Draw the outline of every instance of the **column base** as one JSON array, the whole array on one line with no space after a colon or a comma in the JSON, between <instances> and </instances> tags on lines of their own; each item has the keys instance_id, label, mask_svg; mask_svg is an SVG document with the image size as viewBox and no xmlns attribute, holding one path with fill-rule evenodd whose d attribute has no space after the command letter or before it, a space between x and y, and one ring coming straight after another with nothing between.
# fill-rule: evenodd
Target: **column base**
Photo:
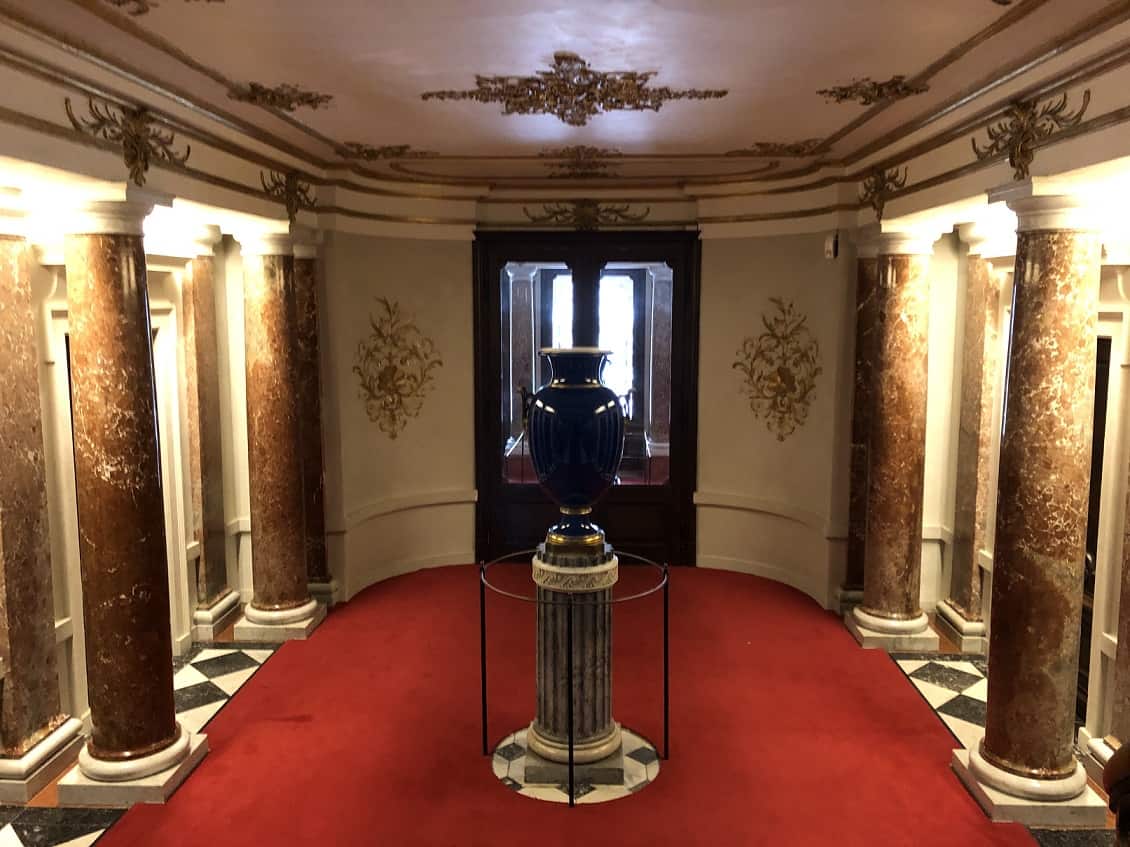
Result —
<instances>
[{"instance_id":1,"label":"column base","mask_svg":"<svg viewBox=\"0 0 1130 847\"><path fill-rule=\"evenodd\" d=\"M836 599L838 611L841 615L849 612L855 607L861 604L863 599L863 593L862 589L841 587L836 590Z\"/></svg>"},{"instance_id":2,"label":"column base","mask_svg":"<svg viewBox=\"0 0 1130 847\"><path fill-rule=\"evenodd\" d=\"M332 578L324 582L308 582L308 588L309 592L313 599L331 609L339 600L339 582Z\"/></svg>"},{"instance_id":3,"label":"column base","mask_svg":"<svg viewBox=\"0 0 1130 847\"><path fill-rule=\"evenodd\" d=\"M18 759L0 759L0 803L25 804L62 773L73 765L84 742L81 732L82 722L74 718L70 718Z\"/></svg>"},{"instance_id":4,"label":"column base","mask_svg":"<svg viewBox=\"0 0 1130 847\"><path fill-rule=\"evenodd\" d=\"M194 641L213 641L235 618L239 612L239 593L234 590L230 590L219 598L211 606L194 610L193 617L192 637Z\"/></svg>"},{"instance_id":5,"label":"column base","mask_svg":"<svg viewBox=\"0 0 1130 847\"><path fill-rule=\"evenodd\" d=\"M183 782L204 757L208 750L206 735L183 733L188 742L186 754L165 769L145 776L109 781L94 779L85 774L81 766L74 768L60 779L58 786L58 798L60 806L101 806L127 808L136 803L164 803ZM124 765L128 763L103 763ZM159 756L167 751L160 751Z\"/></svg>"},{"instance_id":6,"label":"column base","mask_svg":"<svg viewBox=\"0 0 1130 847\"><path fill-rule=\"evenodd\" d=\"M622 744L611 754L599 760L585 763L574 763L574 785L585 783L592 785L622 785L624 781L624 752ZM546 759L527 747L525 758L525 784L533 784L568 785L568 765Z\"/></svg>"},{"instance_id":7,"label":"column base","mask_svg":"<svg viewBox=\"0 0 1130 847\"><path fill-rule=\"evenodd\" d=\"M845 625L863 649L880 649L889 652L937 652L940 646L940 640L938 634L929 628L928 618L925 631L903 633L874 630L861 624L858 618L860 611L858 607L843 616Z\"/></svg>"},{"instance_id":8,"label":"column base","mask_svg":"<svg viewBox=\"0 0 1130 847\"><path fill-rule=\"evenodd\" d=\"M936 622L946 636L958 646L962 653L985 655L987 646L987 640L985 636L986 628L983 621L970 621L966 619L946 601L938 601Z\"/></svg>"},{"instance_id":9,"label":"column base","mask_svg":"<svg viewBox=\"0 0 1130 847\"><path fill-rule=\"evenodd\" d=\"M1067 800L1031 799L1016 796L981 780L982 767L987 767L1013 782L1008 784L1015 786L1044 781L1027 779L1005 772L986 762L976 754L964 749L956 749L952 754L951 767L991 820L1001 822L1012 822L1041 827L1047 826L1105 827L1108 812L1105 801L1086 783L1086 777L1081 765L1076 774L1066 780L1047 781L1058 783L1071 783L1072 788L1081 780L1083 789Z\"/></svg>"},{"instance_id":10,"label":"column base","mask_svg":"<svg viewBox=\"0 0 1130 847\"><path fill-rule=\"evenodd\" d=\"M327 611L325 606L311 599L309 606L311 607L306 617L289 622L271 623L263 623L249 618L246 610L233 627L233 637L236 642L282 643L289 640L305 640L326 617ZM262 611L255 613L258 618Z\"/></svg>"},{"instance_id":11,"label":"column base","mask_svg":"<svg viewBox=\"0 0 1130 847\"><path fill-rule=\"evenodd\" d=\"M1078 729L1077 746L1084 753L1083 764L1088 776L1098 784L1102 785L1102 775L1106 764L1116 750L1108 742L1106 738L1093 738L1084 726Z\"/></svg>"}]
</instances>

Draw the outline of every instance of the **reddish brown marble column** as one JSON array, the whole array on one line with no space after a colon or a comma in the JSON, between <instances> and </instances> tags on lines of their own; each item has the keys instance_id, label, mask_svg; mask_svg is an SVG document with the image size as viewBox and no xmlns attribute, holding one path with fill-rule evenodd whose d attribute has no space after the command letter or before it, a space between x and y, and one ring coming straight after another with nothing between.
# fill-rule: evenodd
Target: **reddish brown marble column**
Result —
<instances>
[{"instance_id":1,"label":"reddish brown marble column","mask_svg":"<svg viewBox=\"0 0 1130 847\"><path fill-rule=\"evenodd\" d=\"M303 483L300 426L296 399L299 393L294 260L289 236L276 236L244 247L244 309L253 598L244 611L248 621L261 625L277 625L311 618L316 608L307 588L306 539L303 517Z\"/></svg>"},{"instance_id":2,"label":"reddish brown marble column","mask_svg":"<svg viewBox=\"0 0 1130 847\"><path fill-rule=\"evenodd\" d=\"M57 670L45 463L33 310L26 240L0 234L0 348L4 351L0 361L0 469L0 605L0 652L6 668L0 710L0 758L19 758L63 724Z\"/></svg>"},{"instance_id":3,"label":"reddish brown marble column","mask_svg":"<svg viewBox=\"0 0 1130 847\"><path fill-rule=\"evenodd\" d=\"M977 554L986 546L986 518L991 492L992 434L1000 368L1000 349L999 332L1000 306L997 279L991 264L981 256L981 243L974 242L967 257L958 442L955 493L954 539L949 595L938 606L938 612L963 642L968 638L981 647L985 628L982 619L982 576Z\"/></svg>"},{"instance_id":4,"label":"reddish brown marble column","mask_svg":"<svg viewBox=\"0 0 1130 847\"><path fill-rule=\"evenodd\" d=\"M215 268L214 245L220 240L217 229L198 244L198 254L189 264L184 278L183 317L193 510L192 519L194 534L200 550L197 562L197 608L208 609L230 592L227 577L225 519L224 510L219 370L215 308Z\"/></svg>"},{"instance_id":5,"label":"reddish brown marble column","mask_svg":"<svg viewBox=\"0 0 1130 847\"><path fill-rule=\"evenodd\" d=\"M843 586L844 592L862 592L864 582L869 464L868 451L872 411L877 307L878 260L872 247L862 246L857 261L855 342L850 458L849 507L846 575Z\"/></svg>"},{"instance_id":6,"label":"reddish brown marble column","mask_svg":"<svg viewBox=\"0 0 1130 847\"><path fill-rule=\"evenodd\" d=\"M145 203L97 203L66 243L74 450L88 684L92 731L79 763L90 778L121 779L116 763L128 763L133 777L160 770L187 753L188 739L175 720L166 544L156 418L154 376L145 259L140 227L149 207Z\"/></svg>"},{"instance_id":7,"label":"reddish brown marble column","mask_svg":"<svg viewBox=\"0 0 1130 847\"><path fill-rule=\"evenodd\" d=\"M1128 495L1125 510L1122 555L1117 649L1115 663L1111 734L1123 744L1130 742L1130 492Z\"/></svg>"},{"instance_id":8,"label":"reddish brown marble column","mask_svg":"<svg viewBox=\"0 0 1130 847\"><path fill-rule=\"evenodd\" d=\"M1072 753L1088 495L1101 243L1096 235L1072 229L1073 202L1067 197L1029 197L1009 203L1019 216L1005 424L1001 446L991 614L989 681L985 736L979 750L971 750L971 770L981 781L1007 793L1063 800L1083 792L1086 775Z\"/></svg>"},{"instance_id":9,"label":"reddish brown marble column","mask_svg":"<svg viewBox=\"0 0 1130 847\"><path fill-rule=\"evenodd\" d=\"M296 243L294 250L294 285L297 349L297 408L301 438L299 451L301 455L306 567L308 582L328 584L331 580L327 565L325 535L323 443L322 439L320 365L319 349L316 246Z\"/></svg>"},{"instance_id":10,"label":"reddish brown marble column","mask_svg":"<svg viewBox=\"0 0 1130 847\"><path fill-rule=\"evenodd\" d=\"M904 635L925 632L929 624L919 605L921 560L928 347L929 291L928 269L930 244L889 233L880 236L876 298L872 412L870 428L865 546L866 554L863 603L853 611L856 624L874 632Z\"/></svg>"}]
</instances>

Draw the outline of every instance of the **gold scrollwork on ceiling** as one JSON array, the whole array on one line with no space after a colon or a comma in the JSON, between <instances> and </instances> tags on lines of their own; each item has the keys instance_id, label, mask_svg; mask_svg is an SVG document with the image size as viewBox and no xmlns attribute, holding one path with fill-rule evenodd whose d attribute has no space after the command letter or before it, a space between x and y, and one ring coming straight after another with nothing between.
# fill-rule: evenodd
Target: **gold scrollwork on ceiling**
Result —
<instances>
[{"instance_id":1,"label":"gold scrollwork on ceiling","mask_svg":"<svg viewBox=\"0 0 1130 847\"><path fill-rule=\"evenodd\" d=\"M877 220L882 220L885 204L894 191L905 187L908 175L908 169L904 167L900 174L898 168L886 169L880 169L875 170L864 179L859 197L861 203L869 204L875 212Z\"/></svg>"},{"instance_id":2,"label":"gold scrollwork on ceiling","mask_svg":"<svg viewBox=\"0 0 1130 847\"><path fill-rule=\"evenodd\" d=\"M328 105L333 99L332 95L302 89L298 86L287 83L272 86L268 86L255 82L249 82L245 84L234 84L229 91L229 98L234 100L268 108L272 108L287 112L293 112L302 107L316 110Z\"/></svg>"},{"instance_id":3,"label":"gold scrollwork on ceiling","mask_svg":"<svg viewBox=\"0 0 1130 847\"><path fill-rule=\"evenodd\" d=\"M174 165L183 165L190 155L191 147L187 144L183 153L174 151L175 137L172 131L159 129L153 125L155 120L150 111L143 107L118 106L107 101L98 101L88 97L89 118L79 118L73 111L70 98L66 98L64 103L66 113L74 129L85 134L120 145L124 164L128 168L131 181L138 186L144 186L151 163L155 160Z\"/></svg>"},{"instance_id":4,"label":"gold scrollwork on ceiling","mask_svg":"<svg viewBox=\"0 0 1130 847\"><path fill-rule=\"evenodd\" d=\"M667 86L649 87L648 83L657 73L652 71L598 71L574 52L559 51L554 54L552 69L529 76L492 76L476 74L474 89L429 91L421 94L422 100L448 100L503 104L503 114L551 114L570 126L583 126L596 114L622 110L659 110L664 103L676 100L703 100L725 97L729 91L718 89L675 89Z\"/></svg>"},{"instance_id":5,"label":"gold scrollwork on ceiling","mask_svg":"<svg viewBox=\"0 0 1130 847\"><path fill-rule=\"evenodd\" d=\"M293 224L302 209L313 210L317 206L311 184L302 181L298 172L291 171L283 174L271 170L269 178L262 171L260 175L261 183L266 194L272 198L280 201L284 204L289 221Z\"/></svg>"},{"instance_id":6,"label":"gold scrollwork on ceiling","mask_svg":"<svg viewBox=\"0 0 1130 847\"><path fill-rule=\"evenodd\" d=\"M575 145L567 147L542 149L538 154L540 158L552 160L546 162L551 178L601 178L619 176L618 171L609 159L623 156L620 150L613 148L604 148L587 145Z\"/></svg>"},{"instance_id":7,"label":"gold scrollwork on ceiling","mask_svg":"<svg viewBox=\"0 0 1130 847\"><path fill-rule=\"evenodd\" d=\"M767 429L782 442L806 422L815 393L816 379L822 372L818 341L807 325L807 317L797 312L793 303L779 298L769 298L775 308L772 313L762 315L763 331L755 337L746 337L739 349L733 367L743 375L743 388L755 417L764 419Z\"/></svg>"},{"instance_id":8,"label":"gold scrollwork on ceiling","mask_svg":"<svg viewBox=\"0 0 1130 847\"><path fill-rule=\"evenodd\" d=\"M522 211L531 222L539 224L560 224L584 231L597 230L600 226L629 224L641 222L647 218L650 213L650 207L645 207L642 212L631 212L628 204L602 204L592 199L579 199L560 203L544 204L542 214L532 213L525 206Z\"/></svg>"},{"instance_id":9,"label":"gold scrollwork on ceiling","mask_svg":"<svg viewBox=\"0 0 1130 847\"><path fill-rule=\"evenodd\" d=\"M358 343L353 371L359 379L359 394L370 420L392 439L397 438L409 421L418 416L422 408L425 395L434 380L434 371L444 365L433 341L422 333L415 322L403 315L399 303L380 296L377 311L370 315L370 333Z\"/></svg>"},{"instance_id":10,"label":"gold scrollwork on ceiling","mask_svg":"<svg viewBox=\"0 0 1130 847\"><path fill-rule=\"evenodd\" d=\"M756 142L748 147L727 151L725 155L730 156L775 157L786 158L805 157L813 155L818 152L823 143L823 138L810 138L794 142Z\"/></svg>"},{"instance_id":11,"label":"gold scrollwork on ceiling","mask_svg":"<svg viewBox=\"0 0 1130 847\"><path fill-rule=\"evenodd\" d=\"M1083 91L1082 101L1077 111L1067 112L1068 94L1064 92L1057 98L1048 99L1042 103L1037 99L1017 101L1010 105L1001 121L987 127L988 143L983 147L979 146L976 138L972 138L972 146L978 160L993 158L1007 152L1009 165L1014 169L1014 179L1021 180L1028 178L1036 147L1042 141L1065 129L1077 126L1081 121L1090 101L1090 90Z\"/></svg>"},{"instance_id":12,"label":"gold scrollwork on ceiling","mask_svg":"<svg viewBox=\"0 0 1130 847\"><path fill-rule=\"evenodd\" d=\"M904 75L896 75L885 81L875 81L868 77L853 79L849 84L817 90L817 94L822 96L829 102L841 103L855 101L864 106L868 106L884 102L896 100L923 93L930 89L927 83L909 83Z\"/></svg>"},{"instance_id":13,"label":"gold scrollwork on ceiling","mask_svg":"<svg viewBox=\"0 0 1130 847\"><path fill-rule=\"evenodd\" d=\"M122 9L128 14L132 16L141 16L160 6L159 0L105 0L109 5ZM222 3L226 0L202 0L207 3ZM184 0L184 2L202 2L199 0Z\"/></svg>"},{"instance_id":14,"label":"gold scrollwork on ceiling","mask_svg":"<svg viewBox=\"0 0 1130 847\"><path fill-rule=\"evenodd\" d=\"M416 158L430 158L438 156L438 152L414 149L409 145L389 145L377 146L355 142L347 142L342 145L342 154L345 158L372 161L387 159Z\"/></svg>"}]
</instances>

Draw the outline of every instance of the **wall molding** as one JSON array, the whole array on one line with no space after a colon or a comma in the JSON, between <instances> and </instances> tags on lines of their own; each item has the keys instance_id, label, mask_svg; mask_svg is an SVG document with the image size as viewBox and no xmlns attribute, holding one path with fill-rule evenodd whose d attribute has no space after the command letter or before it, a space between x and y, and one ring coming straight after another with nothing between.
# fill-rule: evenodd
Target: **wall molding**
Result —
<instances>
[{"instance_id":1,"label":"wall molding","mask_svg":"<svg viewBox=\"0 0 1130 847\"><path fill-rule=\"evenodd\" d=\"M428 568L470 564L476 561L474 550L456 550L450 552L427 556L378 562L368 567L360 568L356 562L348 569L345 580L344 600L349 601L359 593L369 587L392 578ZM358 577L372 574L376 571L376 578L368 581L359 580Z\"/></svg>"},{"instance_id":2,"label":"wall molding","mask_svg":"<svg viewBox=\"0 0 1130 847\"><path fill-rule=\"evenodd\" d=\"M696 558L697 566L743 573L763 578L786 585L804 594L824 608L829 608L828 587L825 583L826 573L806 573L756 560L722 556L698 554Z\"/></svg>"},{"instance_id":3,"label":"wall molding","mask_svg":"<svg viewBox=\"0 0 1130 847\"><path fill-rule=\"evenodd\" d=\"M231 536L250 533L251 529L250 516L238 516L226 522L225 527L226 535Z\"/></svg>"},{"instance_id":4,"label":"wall molding","mask_svg":"<svg viewBox=\"0 0 1130 847\"><path fill-rule=\"evenodd\" d=\"M799 524L815 532L823 533L827 522L824 516L817 513L784 501L736 493L707 491L695 491L693 498L694 504L699 507L729 509L765 515Z\"/></svg>"},{"instance_id":5,"label":"wall molding","mask_svg":"<svg viewBox=\"0 0 1130 847\"><path fill-rule=\"evenodd\" d=\"M346 511L344 515L327 522L327 534L345 534L374 519L409 510L442 506L473 504L477 503L477 489L441 489L396 496L380 498Z\"/></svg>"}]
</instances>

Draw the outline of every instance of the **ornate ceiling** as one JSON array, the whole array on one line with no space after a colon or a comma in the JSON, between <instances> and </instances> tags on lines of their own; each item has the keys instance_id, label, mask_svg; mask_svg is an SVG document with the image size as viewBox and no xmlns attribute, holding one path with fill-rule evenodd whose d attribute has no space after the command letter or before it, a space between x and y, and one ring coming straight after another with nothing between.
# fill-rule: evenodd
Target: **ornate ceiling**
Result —
<instances>
[{"instance_id":1,"label":"ornate ceiling","mask_svg":"<svg viewBox=\"0 0 1130 847\"><path fill-rule=\"evenodd\" d=\"M323 166L336 164L400 180L559 188L562 184L659 186L677 183L779 178L812 171L815 163L853 165L874 151L928 127L1017 71L1053 61L1067 44L1099 34L1114 19L1127 16L1127 4L1100 0L948 0L944 3L878 0L578 0L566 6L549 0L332 0L0 0L0 16L19 30L94 58L152 91L173 97L243 133ZM73 122L111 132L113 122L76 101ZM1071 116L1042 114L1045 124ZM153 155L180 155L162 147Z\"/></svg>"}]
</instances>

